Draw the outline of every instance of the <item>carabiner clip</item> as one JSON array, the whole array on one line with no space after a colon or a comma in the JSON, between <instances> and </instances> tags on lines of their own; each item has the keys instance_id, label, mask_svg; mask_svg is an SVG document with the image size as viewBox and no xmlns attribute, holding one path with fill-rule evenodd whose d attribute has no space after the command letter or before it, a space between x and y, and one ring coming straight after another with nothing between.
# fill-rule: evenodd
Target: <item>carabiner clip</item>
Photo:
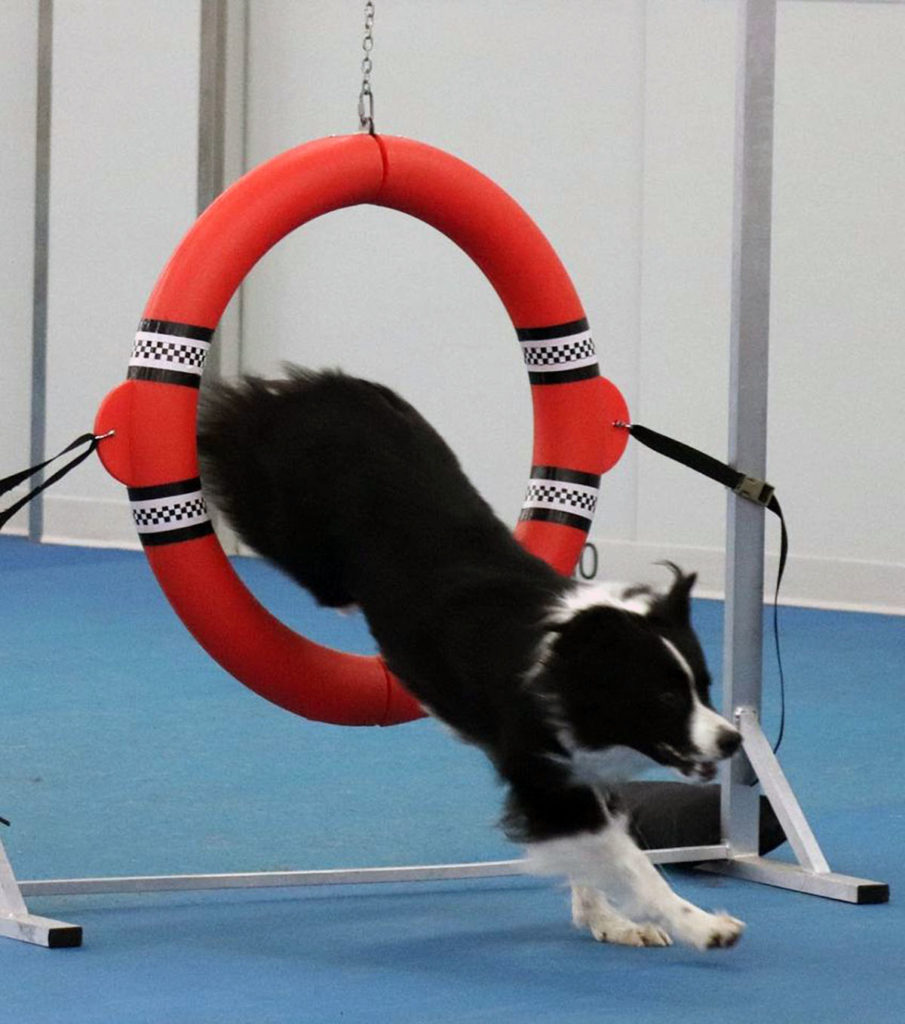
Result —
<instances>
[{"instance_id":1,"label":"carabiner clip","mask_svg":"<svg viewBox=\"0 0 905 1024\"><path fill-rule=\"evenodd\" d=\"M367 131L370 135L375 135L374 116L374 97L369 84L365 84L359 96L358 111L361 131Z\"/></svg>"}]
</instances>

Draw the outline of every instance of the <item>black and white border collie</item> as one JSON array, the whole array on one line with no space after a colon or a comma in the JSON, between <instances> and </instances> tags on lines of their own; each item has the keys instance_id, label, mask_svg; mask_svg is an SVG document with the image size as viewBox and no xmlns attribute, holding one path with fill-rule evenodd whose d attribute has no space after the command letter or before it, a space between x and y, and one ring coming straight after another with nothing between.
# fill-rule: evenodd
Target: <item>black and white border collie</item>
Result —
<instances>
[{"instance_id":1,"label":"black and white border collie","mask_svg":"<svg viewBox=\"0 0 905 1024\"><path fill-rule=\"evenodd\" d=\"M562 575L522 548L466 478L450 448L414 408L386 387L335 372L316 373L290 367L288 380L249 379L207 387L202 397L198 439L204 485L243 540L309 590L323 606L360 606L388 666L428 711L487 754L508 789L503 824L507 836L525 845L530 870L567 877L573 888L573 920L600 940L636 946L665 946L675 940L700 948L732 946L745 925L724 913L711 914L680 898L631 838L627 815L609 788L647 760L670 766L691 779L711 780L716 762L735 753L741 736L709 703L709 671L690 623L689 594L695 579L673 567L675 579L667 591L583 584Z\"/></svg>"}]
</instances>

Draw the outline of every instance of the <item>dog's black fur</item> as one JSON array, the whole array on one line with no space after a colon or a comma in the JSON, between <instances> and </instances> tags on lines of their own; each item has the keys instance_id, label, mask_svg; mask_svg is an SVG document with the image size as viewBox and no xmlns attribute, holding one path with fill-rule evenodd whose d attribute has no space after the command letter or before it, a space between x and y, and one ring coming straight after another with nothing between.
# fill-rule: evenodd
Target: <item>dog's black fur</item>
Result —
<instances>
[{"instance_id":1,"label":"dog's black fur","mask_svg":"<svg viewBox=\"0 0 905 1024\"><path fill-rule=\"evenodd\" d=\"M708 704L709 675L689 621L689 593L695 577L678 574L670 592L657 596L640 587L626 594L649 598L643 614L615 603L592 604L569 613L566 603L579 586L522 548L470 483L444 440L410 405L386 387L342 374L291 369L288 380L245 379L234 385L213 385L203 395L198 438L204 484L243 540L302 584L325 606L359 605L390 669L431 712L486 752L510 788L504 822L508 835L529 843L601 830L613 808L597 786L574 767L575 748L600 753L625 746L687 773L708 776L691 736L692 693L687 675L658 637L668 638L692 668L698 699ZM738 737L726 730L719 757L732 753Z\"/></svg>"}]
</instances>

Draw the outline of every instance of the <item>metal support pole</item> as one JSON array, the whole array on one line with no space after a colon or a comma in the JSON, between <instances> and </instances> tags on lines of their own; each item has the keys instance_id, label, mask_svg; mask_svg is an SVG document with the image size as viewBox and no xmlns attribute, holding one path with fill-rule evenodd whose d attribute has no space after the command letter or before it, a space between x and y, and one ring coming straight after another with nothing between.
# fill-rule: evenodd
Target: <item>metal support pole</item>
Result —
<instances>
[{"instance_id":1,"label":"metal support pole","mask_svg":"<svg viewBox=\"0 0 905 1024\"><path fill-rule=\"evenodd\" d=\"M225 106L226 84L228 0L201 0L200 18L199 89L197 196L197 212L199 216L224 189ZM213 344L206 360L205 376L217 378L220 374L220 344Z\"/></svg>"},{"instance_id":2,"label":"metal support pole","mask_svg":"<svg viewBox=\"0 0 905 1024\"><path fill-rule=\"evenodd\" d=\"M247 71L248 0L201 0L200 17L197 191L197 210L198 216L219 196L227 185L245 171L245 122ZM204 380L238 373L241 367L242 287L229 305L217 327L216 340L205 362Z\"/></svg>"},{"instance_id":3,"label":"metal support pole","mask_svg":"<svg viewBox=\"0 0 905 1024\"><path fill-rule=\"evenodd\" d=\"M723 713L736 716L743 738L742 751L722 770L721 805L722 835L731 855L726 861L705 865L708 870L851 902L882 902L888 899L888 885L833 874L760 727L762 668L764 565L764 507L732 493L728 500ZM730 366L729 462L750 476L766 479L766 468L776 15L777 0L741 0L739 7L736 102L735 201L734 205ZM759 857L759 788L760 782L800 863L792 866Z\"/></svg>"},{"instance_id":4,"label":"metal support pole","mask_svg":"<svg viewBox=\"0 0 905 1024\"><path fill-rule=\"evenodd\" d=\"M201 0L200 16L197 199L198 216L221 194L231 179L245 171L245 127L247 39L249 14L247 0ZM208 381L238 373L241 367L241 345L243 322L243 293L241 285L235 298L229 305L217 327L213 344L205 362L203 380ZM235 554L239 549L238 538L223 517L215 509L214 520L221 543L226 553Z\"/></svg>"},{"instance_id":5,"label":"metal support pole","mask_svg":"<svg viewBox=\"0 0 905 1024\"><path fill-rule=\"evenodd\" d=\"M740 3L737 50L735 177L730 358L729 462L751 476L766 478L766 456L773 131L776 0L744 0ZM764 508L732 493L728 498L723 711L730 715L739 705L761 709L764 549ZM742 753L725 770L722 800L723 835L734 852L747 855L758 851L759 800L750 764Z\"/></svg>"},{"instance_id":6,"label":"metal support pole","mask_svg":"<svg viewBox=\"0 0 905 1024\"><path fill-rule=\"evenodd\" d=\"M53 0L40 0L38 7L37 72L35 164L32 323L32 380L30 426L30 456L32 465L42 462L45 456L47 369L47 334L51 126L53 45ZM28 537L39 543L43 535L43 495L38 495L29 505ZM44 477L40 472L33 481L36 487Z\"/></svg>"},{"instance_id":7,"label":"metal support pole","mask_svg":"<svg viewBox=\"0 0 905 1024\"><path fill-rule=\"evenodd\" d=\"M227 0L201 0L200 17L198 152L197 209L199 216L224 189L226 98L227 38L229 7Z\"/></svg>"}]
</instances>

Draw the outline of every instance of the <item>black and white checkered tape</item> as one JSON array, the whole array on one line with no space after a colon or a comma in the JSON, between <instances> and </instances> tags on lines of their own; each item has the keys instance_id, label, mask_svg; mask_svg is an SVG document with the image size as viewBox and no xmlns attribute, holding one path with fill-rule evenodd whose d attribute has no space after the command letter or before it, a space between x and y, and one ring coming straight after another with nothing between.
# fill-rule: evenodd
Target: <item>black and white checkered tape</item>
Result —
<instances>
[{"instance_id":1,"label":"black and white checkered tape","mask_svg":"<svg viewBox=\"0 0 905 1024\"><path fill-rule=\"evenodd\" d=\"M537 519L572 526L587 532L591 525L598 501L600 476L551 466L533 466L519 520Z\"/></svg>"},{"instance_id":2,"label":"black and white checkered tape","mask_svg":"<svg viewBox=\"0 0 905 1024\"><path fill-rule=\"evenodd\" d=\"M213 334L212 330L191 325L159 320L142 320L136 334L127 378L178 384L196 388L200 386L201 375Z\"/></svg>"},{"instance_id":3,"label":"black and white checkered tape","mask_svg":"<svg viewBox=\"0 0 905 1024\"><path fill-rule=\"evenodd\" d=\"M133 519L143 545L150 546L173 543L200 537L212 532L210 517L202 491L200 478L141 488L128 488Z\"/></svg>"},{"instance_id":4,"label":"black and white checkered tape","mask_svg":"<svg viewBox=\"0 0 905 1024\"><path fill-rule=\"evenodd\" d=\"M561 384L597 376L599 372L598 360L587 320L580 320L544 328L532 328L518 329L517 333L531 385Z\"/></svg>"},{"instance_id":5,"label":"black and white checkered tape","mask_svg":"<svg viewBox=\"0 0 905 1024\"><path fill-rule=\"evenodd\" d=\"M531 385L562 385L599 376L598 360L587 319L540 328L520 328L517 333ZM520 516L521 520L543 520L575 527L587 532L591 525L598 501L600 476L554 466L533 466Z\"/></svg>"}]
</instances>

